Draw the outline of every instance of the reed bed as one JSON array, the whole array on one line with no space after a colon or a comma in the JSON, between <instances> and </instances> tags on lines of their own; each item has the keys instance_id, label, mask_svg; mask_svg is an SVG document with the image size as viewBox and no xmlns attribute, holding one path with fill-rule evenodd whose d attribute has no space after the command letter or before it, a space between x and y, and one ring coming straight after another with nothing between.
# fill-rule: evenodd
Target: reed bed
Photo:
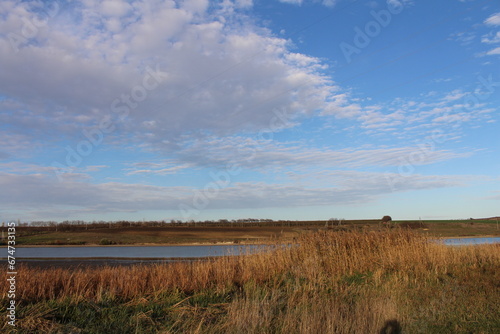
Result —
<instances>
[{"instance_id":1,"label":"reed bed","mask_svg":"<svg viewBox=\"0 0 500 334\"><path fill-rule=\"evenodd\" d=\"M387 230L378 232L321 232L302 235L295 246L285 247L274 245L267 251L251 255L224 257L207 261L124 267L65 269L38 269L20 266L17 277L17 297L19 305L19 332L31 333L35 327L38 332L125 333L405 333L493 333L500 329L500 290L500 245L452 247L430 242L423 236L404 230ZM1 306L4 314L8 302L4 293ZM5 292L7 287L5 279L0 284Z\"/></svg>"}]
</instances>

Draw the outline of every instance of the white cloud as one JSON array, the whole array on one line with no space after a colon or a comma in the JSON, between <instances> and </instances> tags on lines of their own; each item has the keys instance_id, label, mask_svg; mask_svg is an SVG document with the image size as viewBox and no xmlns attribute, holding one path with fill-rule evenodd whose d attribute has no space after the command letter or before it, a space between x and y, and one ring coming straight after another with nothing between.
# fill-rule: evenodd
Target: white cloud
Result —
<instances>
[{"instance_id":1,"label":"white cloud","mask_svg":"<svg viewBox=\"0 0 500 334\"><path fill-rule=\"evenodd\" d=\"M496 31L492 30L487 34L482 36L481 42L487 44L496 44L500 43L500 31ZM487 25L497 27L495 26L500 26L500 13L495 13L485 20L484 23ZM497 47L485 52L479 54L477 56L500 55L500 47Z\"/></svg>"},{"instance_id":2,"label":"white cloud","mask_svg":"<svg viewBox=\"0 0 500 334\"><path fill-rule=\"evenodd\" d=\"M484 22L485 24L495 26L499 26L500 24L500 13L496 13L488 17Z\"/></svg>"},{"instance_id":3,"label":"white cloud","mask_svg":"<svg viewBox=\"0 0 500 334\"><path fill-rule=\"evenodd\" d=\"M25 220L36 219L80 219L91 214L103 215L110 213L128 213L147 210L172 211L177 212L180 218L179 204L193 207L193 197L196 191L203 193L204 189L195 189L187 187L165 187L134 184L115 183L94 184L82 182L78 180L69 180L54 183L48 178L40 174L22 175L0 173L0 186L11 191L0 193L0 202L4 208L3 217L16 210L23 210ZM210 196L207 205L202 209L218 209L288 207L315 205L352 205L372 202L393 191L421 190L457 186L462 184L468 179L463 176L423 176L417 174L402 178L399 174L368 173L343 171L333 171L323 175L323 181L321 186L271 184L262 182L236 182L218 190L216 195Z\"/></svg>"},{"instance_id":4,"label":"white cloud","mask_svg":"<svg viewBox=\"0 0 500 334\"><path fill-rule=\"evenodd\" d=\"M460 126L486 120L495 109L486 107L487 99L472 107L467 105L468 93L460 90L392 101L368 106L340 87L326 74L323 60L297 52L291 41L274 36L270 30L257 26L247 10L254 4L251 0L217 1L200 0L170 1L88 1L67 4L29 37L15 43L11 34L23 35L23 25L45 2L0 1L0 45L2 77L0 81L0 143L0 186L13 191L0 194L0 207L5 210L23 210L33 215L58 211L60 216L77 214L155 210L177 210L179 204L192 202L193 193L204 188L154 186L94 180L105 167L118 177L162 176L162 180L202 168L223 168L232 162L249 169L211 200L208 208L258 207L362 203L375 200L389 191L387 177L397 181L400 191L458 186L464 178L453 177L372 173L344 169L378 170L402 165L402 159L418 158L414 165L424 165L472 156L476 151L469 148L457 152L438 147L423 149L418 144L437 128L450 138L457 138ZM88 159L90 163L62 175L61 181L56 183L52 168L31 163L13 162L14 158L27 161L37 154L61 154L68 142L75 144L84 137L82 131L89 129L109 115L117 128L105 136L106 148L141 149L141 158L150 153L159 160L126 165L120 170L112 169L115 156L101 163L97 154ZM303 119L319 115L313 122L339 121L336 130L346 124L360 137L372 132L384 138L390 146L350 148L316 147L313 136L310 141L287 142L288 135ZM298 180L298 184L254 182L257 173ZM494 44L499 35L487 34L482 38L483 43ZM398 144L393 138L411 135L415 141ZM259 140L258 135L279 137L282 142ZM116 107L131 113L121 120ZM306 4L301 0L282 0L297 5ZM331 6L335 1L311 1ZM474 37L462 35L463 42ZM496 19L486 22L492 26Z\"/></svg>"},{"instance_id":5,"label":"white cloud","mask_svg":"<svg viewBox=\"0 0 500 334\"><path fill-rule=\"evenodd\" d=\"M53 178L55 175L53 167L49 166L43 166L32 163L27 163L16 161L10 161L8 162L0 162L0 170L6 173L10 173L13 175L30 175ZM60 175L61 180L67 181L74 180L82 180L91 179L91 174L111 166L106 165L91 165L78 168L73 168L66 173ZM55 181L55 178L52 180Z\"/></svg>"},{"instance_id":6,"label":"white cloud","mask_svg":"<svg viewBox=\"0 0 500 334\"><path fill-rule=\"evenodd\" d=\"M406 6L412 6L414 5L414 1L412 0L387 0L386 3L394 7L395 8L397 8L403 5Z\"/></svg>"},{"instance_id":7,"label":"white cloud","mask_svg":"<svg viewBox=\"0 0 500 334\"><path fill-rule=\"evenodd\" d=\"M225 1L208 8L208 1L192 0L175 7L172 2L157 2L89 1L65 7L31 38L18 45L19 51L15 52L6 33L0 35L1 64L3 71L0 92L19 104L18 108L26 111L24 123L38 123L37 129L46 133L62 133L76 140L82 139L81 130L110 115L116 116L111 107L116 99L121 100L119 107L128 108L123 99L141 85L147 73L146 66L158 70L162 76L161 85L147 93L145 100L132 103L137 106L120 125L120 131L112 134L122 140L134 137L153 147L165 147L164 143L179 141L186 132L192 135L207 132L223 135L246 131L257 131L268 126L274 108L286 108L291 115L311 114L319 110L340 116L358 112L359 106L353 103L321 72L324 68L319 59L290 51L290 41L273 36L268 30L255 26L238 8L251 6L251 1ZM7 1L0 8L0 26L10 26L4 32L21 33L23 18L32 16L30 4ZM12 122L21 122L16 116ZM36 138L36 131L30 135Z\"/></svg>"},{"instance_id":8,"label":"white cloud","mask_svg":"<svg viewBox=\"0 0 500 334\"><path fill-rule=\"evenodd\" d=\"M486 55L500 55L500 47L497 47L487 52L486 51Z\"/></svg>"},{"instance_id":9,"label":"white cloud","mask_svg":"<svg viewBox=\"0 0 500 334\"><path fill-rule=\"evenodd\" d=\"M101 3L100 12L105 15L108 16L122 17L128 13L132 10L132 6L126 2L125 1L117 0L106 0Z\"/></svg>"},{"instance_id":10,"label":"white cloud","mask_svg":"<svg viewBox=\"0 0 500 334\"><path fill-rule=\"evenodd\" d=\"M293 0L278 0L279 2L284 3L295 5L301 5L305 2L320 3L325 6L328 7L333 7L337 2L337 0Z\"/></svg>"},{"instance_id":11,"label":"white cloud","mask_svg":"<svg viewBox=\"0 0 500 334\"><path fill-rule=\"evenodd\" d=\"M300 5L303 3L303 0L278 0L279 2L291 4Z\"/></svg>"},{"instance_id":12,"label":"white cloud","mask_svg":"<svg viewBox=\"0 0 500 334\"><path fill-rule=\"evenodd\" d=\"M195 141L179 150L177 155L178 161L176 165L190 164L191 166L204 167L224 168L229 165L236 165L240 167L254 169L259 171L272 170L283 168L296 168L303 170L319 166L326 169L380 167L389 166L396 167L402 164L411 157L415 165L425 165L457 158L469 157L475 152L462 152L458 153L439 149L427 145L402 147L370 149L356 149L334 150L326 148L321 149L308 147L299 144L287 146L268 141L260 141L242 137L221 138L206 138Z\"/></svg>"},{"instance_id":13,"label":"white cloud","mask_svg":"<svg viewBox=\"0 0 500 334\"><path fill-rule=\"evenodd\" d=\"M472 91L465 91L459 88L448 92L440 92L434 91L428 94L421 94L421 98L401 99L397 98L389 103L369 106L365 106L360 113L355 116L359 123L359 128L364 129L371 135L379 134L383 131L384 135L398 136L407 140L413 138L420 142L422 137L431 136L433 132L440 133L443 140L449 141L453 138L459 138L461 133L468 128L487 122L493 117L492 113L495 109L487 106L491 103L492 95L488 88L482 84L489 79L481 77L476 88Z\"/></svg>"},{"instance_id":14,"label":"white cloud","mask_svg":"<svg viewBox=\"0 0 500 334\"><path fill-rule=\"evenodd\" d=\"M249 8L253 6L253 0L236 0L236 6L239 8Z\"/></svg>"},{"instance_id":15,"label":"white cloud","mask_svg":"<svg viewBox=\"0 0 500 334\"><path fill-rule=\"evenodd\" d=\"M446 102L450 102L455 101L461 99L468 94L466 93L465 93L460 90L454 90L444 97L443 96L442 101Z\"/></svg>"},{"instance_id":16,"label":"white cloud","mask_svg":"<svg viewBox=\"0 0 500 334\"><path fill-rule=\"evenodd\" d=\"M489 44L493 44L500 43L500 31L496 32L492 32L486 35L482 36L481 42L484 43Z\"/></svg>"},{"instance_id":17,"label":"white cloud","mask_svg":"<svg viewBox=\"0 0 500 334\"><path fill-rule=\"evenodd\" d=\"M437 78L439 79L435 79L432 81L436 83L449 82L453 80L454 79L450 78Z\"/></svg>"},{"instance_id":18,"label":"white cloud","mask_svg":"<svg viewBox=\"0 0 500 334\"><path fill-rule=\"evenodd\" d=\"M451 38L459 42L461 46L466 46L472 44L472 43L476 37L476 34L473 32L459 32L461 33L456 33L451 35Z\"/></svg>"},{"instance_id":19,"label":"white cloud","mask_svg":"<svg viewBox=\"0 0 500 334\"><path fill-rule=\"evenodd\" d=\"M126 175L148 174L159 175L175 174L189 168L193 166L190 164L173 165L170 163L165 164L155 164L154 168L147 168L149 169L141 168L143 169L135 168L130 168L126 169Z\"/></svg>"}]
</instances>

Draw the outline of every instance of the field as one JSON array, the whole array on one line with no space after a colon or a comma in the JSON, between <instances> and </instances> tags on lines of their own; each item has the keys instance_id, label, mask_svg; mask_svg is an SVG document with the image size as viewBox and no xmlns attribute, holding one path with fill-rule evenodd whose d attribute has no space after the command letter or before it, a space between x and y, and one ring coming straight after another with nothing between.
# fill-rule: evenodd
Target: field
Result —
<instances>
[{"instance_id":1,"label":"field","mask_svg":"<svg viewBox=\"0 0 500 334\"><path fill-rule=\"evenodd\" d=\"M270 242L292 240L304 233L324 230L343 231L375 231L380 229L382 224L377 220L352 220L340 222L328 221L286 221L280 222L251 224L247 223L239 224L228 223L220 224L185 224L152 226L148 224L141 226L116 226L112 224L97 228L81 226L68 226L66 230L60 230L56 231L54 227L40 228L18 227L16 241L17 245L89 245L110 244L133 245L162 244L166 245L181 244L238 243L266 243ZM496 220L452 220L448 221L395 221L387 226L408 228L428 236L439 237L495 236L500 235L500 230Z\"/></svg>"},{"instance_id":2,"label":"field","mask_svg":"<svg viewBox=\"0 0 500 334\"><path fill-rule=\"evenodd\" d=\"M290 238L297 235L297 231L288 230L278 227L199 227L192 226L178 227L149 227L130 227L104 228L87 231L48 232L18 237L16 240L18 244L25 245L35 244L42 245L97 245L103 243L103 239L109 241L109 244L125 244L129 245L134 244L138 245L153 244L191 244L195 243L248 242L268 241L278 236L286 238Z\"/></svg>"},{"instance_id":3,"label":"field","mask_svg":"<svg viewBox=\"0 0 500 334\"><path fill-rule=\"evenodd\" d=\"M329 230L300 234L296 240L298 246L278 249L253 255L220 258L215 260L145 266L42 270L20 266L17 277L18 333L307 333L499 333L500 326L500 245L453 247L430 243L424 233L409 229L382 228L378 231L337 231ZM4 320L8 299L3 295L0 312ZM1 280L2 291L6 291L6 280ZM8 325L3 324L3 332L8 333Z\"/></svg>"}]
</instances>

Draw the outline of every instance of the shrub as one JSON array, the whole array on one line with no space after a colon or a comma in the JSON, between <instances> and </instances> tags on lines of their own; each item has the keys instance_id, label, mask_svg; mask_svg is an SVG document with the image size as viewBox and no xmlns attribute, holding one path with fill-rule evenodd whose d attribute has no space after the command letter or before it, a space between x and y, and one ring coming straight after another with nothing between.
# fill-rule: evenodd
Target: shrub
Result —
<instances>
[{"instance_id":1,"label":"shrub","mask_svg":"<svg viewBox=\"0 0 500 334\"><path fill-rule=\"evenodd\" d=\"M99 244L102 245L109 245L114 244L114 242L108 239L104 238L100 240Z\"/></svg>"},{"instance_id":2,"label":"shrub","mask_svg":"<svg viewBox=\"0 0 500 334\"><path fill-rule=\"evenodd\" d=\"M386 217L385 215L382 219L382 223L387 223L392 221L392 220L391 216L386 215Z\"/></svg>"}]
</instances>

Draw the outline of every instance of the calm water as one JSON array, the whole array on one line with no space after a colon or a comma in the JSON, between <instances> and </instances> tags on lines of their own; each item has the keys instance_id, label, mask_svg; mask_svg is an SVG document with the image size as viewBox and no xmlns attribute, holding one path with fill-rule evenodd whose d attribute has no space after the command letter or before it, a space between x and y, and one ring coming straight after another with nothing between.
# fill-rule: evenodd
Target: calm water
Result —
<instances>
[{"instance_id":1,"label":"calm water","mask_svg":"<svg viewBox=\"0 0 500 334\"><path fill-rule=\"evenodd\" d=\"M47 259L88 258L103 259L107 258L116 259L142 259L197 258L254 253L267 248L265 245L213 245L209 246L198 245L194 246L113 246L109 247L103 246L87 246L83 247L79 246L69 247L16 247L15 257L19 260L26 259ZM483 238L448 238L435 241L442 242L447 245L468 245L492 243L500 243L500 237L487 237ZM1 248L0 258L7 258L7 248Z\"/></svg>"},{"instance_id":2,"label":"calm water","mask_svg":"<svg viewBox=\"0 0 500 334\"><path fill-rule=\"evenodd\" d=\"M197 258L230 255L246 254L263 250L266 246L256 245L225 245L203 246L117 246L105 247L101 246L69 247L16 247L15 256L17 260L22 261L22 259L55 259L74 258L78 259L87 258L103 258L126 259L142 259ZM7 251L4 247L4 254L0 254L0 258L5 258L7 255Z\"/></svg>"},{"instance_id":3,"label":"calm water","mask_svg":"<svg viewBox=\"0 0 500 334\"><path fill-rule=\"evenodd\" d=\"M15 255L17 264L23 263L27 265L44 268L51 267L75 267L79 266L92 267L106 265L133 265L143 263L161 263L175 261L187 261L218 256L248 254L268 249L265 245L224 245L204 246L115 246L107 247L103 246L67 247L16 247ZM436 240L447 245L470 245L490 243L500 243L500 237L489 237L485 238L451 238ZM0 259L7 259L7 247L1 247L0 252Z\"/></svg>"},{"instance_id":4,"label":"calm water","mask_svg":"<svg viewBox=\"0 0 500 334\"><path fill-rule=\"evenodd\" d=\"M470 245L487 244L500 243L500 237L486 237L482 238L448 238L440 240L438 241L442 241L445 245Z\"/></svg>"}]
</instances>

